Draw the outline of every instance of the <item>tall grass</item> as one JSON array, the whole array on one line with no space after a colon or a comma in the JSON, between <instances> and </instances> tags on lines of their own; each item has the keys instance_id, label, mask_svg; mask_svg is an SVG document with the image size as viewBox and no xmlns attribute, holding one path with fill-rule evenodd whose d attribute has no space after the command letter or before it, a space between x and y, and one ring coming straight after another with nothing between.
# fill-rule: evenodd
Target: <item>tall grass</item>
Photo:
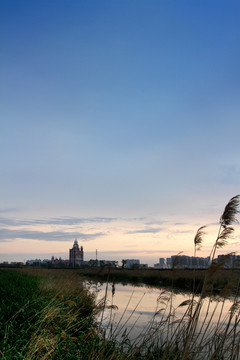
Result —
<instances>
[{"instance_id":1,"label":"tall grass","mask_svg":"<svg viewBox=\"0 0 240 360\"><path fill-rule=\"evenodd\" d=\"M2 270L0 272L0 353L3 358L17 358L17 354L21 358L21 349L26 348L27 342L30 338L34 322L34 318L36 313L41 307L43 305L41 300L37 301L39 281L41 280L32 276L25 276L18 272Z\"/></svg>"},{"instance_id":2,"label":"tall grass","mask_svg":"<svg viewBox=\"0 0 240 360\"><path fill-rule=\"evenodd\" d=\"M0 330L1 337L0 344L0 358L9 360L14 359L73 359L79 358L84 359L95 359L96 352L101 348L105 351L104 343L102 339L98 334L93 315L96 310L94 303L94 295L90 294L81 284L79 277L76 272L52 271L47 271L27 269L28 270L4 270L0 272L1 315ZM110 348L108 343L106 349Z\"/></svg>"},{"instance_id":3,"label":"tall grass","mask_svg":"<svg viewBox=\"0 0 240 360\"><path fill-rule=\"evenodd\" d=\"M161 308L156 310L153 320L141 335L136 340L132 342L126 356L139 356L143 359L179 359L183 360L194 359L198 360L207 359L215 360L225 359L234 360L240 359L239 347L240 341L240 319L239 276L235 277L235 283L231 278L221 283L219 280L224 272L224 266L227 262L230 254L223 257L221 261L215 262L214 259L218 248L224 247L234 231L233 224L237 221L236 216L239 211L239 196L236 196L229 201L224 210L219 222L219 230L213 245L210 257L210 264L208 269L203 274L200 292L196 293L196 271L192 271L193 283L193 290L192 294L187 301L182 302L179 307L185 308L183 316L178 316L173 304L174 273L179 271L177 264L180 254L176 258L170 273L169 279L172 283L172 290L170 293L162 292L159 298ZM194 240L194 256L202 244L207 227L203 226L198 230ZM216 283L219 291L218 301L212 307L212 300ZM232 304L227 313L223 310L227 298L231 298ZM213 321L214 316L219 312L217 323ZM159 313L163 314L158 321L154 320ZM116 329L109 335L115 337ZM126 349L126 338L123 334Z\"/></svg>"},{"instance_id":4,"label":"tall grass","mask_svg":"<svg viewBox=\"0 0 240 360\"><path fill-rule=\"evenodd\" d=\"M111 321L112 315L116 308L114 304L114 296L115 288L113 283L110 305L106 299L110 288L110 275L107 271L107 285L104 297L98 303L94 294L89 292L84 286L79 271L65 270L24 269L14 271L0 270L0 293L1 297L0 328L0 357L5 360L20 359L50 359L123 360L149 359L182 360L215 360L219 359L236 360L240 359L240 317L239 280L237 275L234 282L228 276L223 282L220 275L226 273L223 266L227 260L227 256L217 263L213 262L217 249L224 246L234 231L233 224L236 220L239 204L239 195L229 201L224 210L219 223L219 230L212 246L210 267L200 275L196 270L192 272L188 282L186 269L181 272L177 267L177 259L172 269L167 276L171 291L160 290L155 313L151 321L138 337L130 342L130 335L126 328L127 322L133 314L133 309L126 321L122 321L124 313L118 323L117 327L113 328ZM188 288L193 291L189 298L178 306L184 310L180 316L173 304L174 285L181 280L184 284L188 283ZM194 239L194 255L202 244L205 232L205 227L200 227ZM108 328L104 328L103 319L106 309L110 309ZM212 299L216 285L219 290L219 301L213 303ZM231 298L231 306L226 314L224 308L227 298ZM151 281L154 272L149 272L144 274ZM217 322L213 322L213 317L219 313ZM159 278L154 278L151 283L157 281L159 286ZM143 277L143 273L139 271L138 276ZM135 309L141 305L141 300ZM121 274L126 274L124 269Z\"/></svg>"}]
</instances>

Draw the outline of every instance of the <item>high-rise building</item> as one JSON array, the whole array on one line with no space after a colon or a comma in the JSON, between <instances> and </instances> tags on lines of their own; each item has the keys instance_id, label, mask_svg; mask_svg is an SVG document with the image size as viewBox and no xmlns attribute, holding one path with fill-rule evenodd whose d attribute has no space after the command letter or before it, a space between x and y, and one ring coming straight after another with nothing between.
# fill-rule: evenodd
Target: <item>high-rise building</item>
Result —
<instances>
[{"instance_id":1,"label":"high-rise building","mask_svg":"<svg viewBox=\"0 0 240 360\"><path fill-rule=\"evenodd\" d=\"M159 258L159 264L163 266L164 264L165 266L165 258Z\"/></svg>"},{"instance_id":2,"label":"high-rise building","mask_svg":"<svg viewBox=\"0 0 240 360\"><path fill-rule=\"evenodd\" d=\"M84 254L82 245L79 249L79 247L77 239L75 239L72 249L69 249L69 261L70 265L74 267L76 266L80 266L83 264Z\"/></svg>"}]
</instances>

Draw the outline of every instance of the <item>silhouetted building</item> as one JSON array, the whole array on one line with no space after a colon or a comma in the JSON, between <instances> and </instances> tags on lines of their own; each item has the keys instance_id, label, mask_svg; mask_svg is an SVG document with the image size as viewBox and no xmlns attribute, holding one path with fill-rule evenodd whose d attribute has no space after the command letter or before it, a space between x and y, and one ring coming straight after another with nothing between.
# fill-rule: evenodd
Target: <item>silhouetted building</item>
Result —
<instances>
[{"instance_id":1,"label":"silhouetted building","mask_svg":"<svg viewBox=\"0 0 240 360\"><path fill-rule=\"evenodd\" d=\"M201 257L192 257L184 255L179 255L181 256L173 255L175 256L171 256L171 258L167 258L165 262L165 258L159 258L159 263L153 265L155 269L159 269L172 268L172 267L182 269L206 269L210 264L210 257L205 258Z\"/></svg>"},{"instance_id":2,"label":"silhouetted building","mask_svg":"<svg viewBox=\"0 0 240 360\"><path fill-rule=\"evenodd\" d=\"M204 257L192 257L184 255L179 255L181 256L173 255L175 256L171 256L171 267L183 269L192 269L196 268L203 269L207 268L210 264L210 257L202 258Z\"/></svg>"},{"instance_id":3,"label":"silhouetted building","mask_svg":"<svg viewBox=\"0 0 240 360\"><path fill-rule=\"evenodd\" d=\"M139 269L140 264L140 260L136 259L126 259L125 262L125 268L129 269L134 267L138 267Z\"/></svg>"},{"instance_id":4,"label":"silhouetted building","mask_svg":"<svg viewBox=\"0 0 240 360\"><path fill-rule=\"evenodd\" d=\"M84 256L83 247L79 248L78 242L76 238L75 240L72 249L69 250L69 260L70 266L74 266L73 267L77 266L81 266L83 263Z\"/></svg>"}]
</instances>

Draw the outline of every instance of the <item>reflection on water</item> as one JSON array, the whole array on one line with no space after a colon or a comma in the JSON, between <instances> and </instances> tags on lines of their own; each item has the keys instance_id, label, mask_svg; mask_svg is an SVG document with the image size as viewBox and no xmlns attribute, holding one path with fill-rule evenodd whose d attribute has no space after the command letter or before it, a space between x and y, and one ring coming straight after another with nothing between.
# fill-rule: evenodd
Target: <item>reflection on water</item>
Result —
<instances>
[{"instance_id":1,"label":"reflection on water","mask_svg":"<svg viewBox=\"0 0 240 360\"><path fill-rule=\"evenodd\" d=\"M89 288L97 293L97 301L100 301L106 294L106 302L107 306L99 316L97 321L101 321L101 326L106 329L107 333L111 333L118 338L128 334L129 339L134 340L138 339L147 333L153 333L154 329L161 331L161 337L168 336L170 334L164 335L165 329L164 325L168 322L172 324L172 333L174 333L180 319L182 323L189 318L189 307L180 305L188 304L188 300L192 300L192 294L183 292L174 294L165 289L151 288L144 286L137 286L117 284L112 288L112 284L87 282ZM217 297L205 299L200 313L198 326L199 336L207 331L210 334L215 330L217 326L224 325L232 304L231 300L222 300ZM198 299L196 295L195 298L196 303Z\"/></svg>"}]
</instances>

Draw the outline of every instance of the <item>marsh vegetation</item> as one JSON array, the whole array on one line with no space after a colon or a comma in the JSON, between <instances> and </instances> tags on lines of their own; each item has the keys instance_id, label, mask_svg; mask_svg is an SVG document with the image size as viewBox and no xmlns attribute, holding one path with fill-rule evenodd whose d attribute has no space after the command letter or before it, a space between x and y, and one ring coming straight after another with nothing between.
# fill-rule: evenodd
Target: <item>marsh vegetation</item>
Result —
<instances>
[{"instance_id":1,"label":"marsh vegetation","mask_svg":"<svg viewBox=\"0 0 240 360\"><path fill-rule=\"evenodd\" d=\"M108 279L103 296L99 299L96 293L86 288L82 272L73 270L21 269L0 271L1 316L0 321L0 356L4 359L82 359L91 360L130 359L200 360L204 359L215 360L219 359L236 360L240 359L240 320L239 277L237 272L233 276L223 268L228 255L216 264L214 260L217 249L224 246L234 230L232 225L236 220L239 203L239 195L229 200L220 219L219 230L210 255L211 261L209 268L199 275L197 271L191 272L191 282L185 270L180 277L176 262L167 276L169 288L160 290L152 317L139 336L132 338L126 324L138 310L138 306L134 307L124 322L118 321L115 327L111 320L117 308L115 304L115 286L110 281L110 275L107 271ZM174 283L181 281L188 287L189 296L176 306L174 302ZM200 227L194 239L195 252L202 244L205 227ZM119 318L122 319L128 310L128 303ZM144 277L154 278L153 273L149 272ZM138 282L144 274L138 272ZM218 289L218 298L213 297ZM135 322L130 326L133 330ZM153 280L159 282L159 278Z\"/></svg>"}]
</instances>

